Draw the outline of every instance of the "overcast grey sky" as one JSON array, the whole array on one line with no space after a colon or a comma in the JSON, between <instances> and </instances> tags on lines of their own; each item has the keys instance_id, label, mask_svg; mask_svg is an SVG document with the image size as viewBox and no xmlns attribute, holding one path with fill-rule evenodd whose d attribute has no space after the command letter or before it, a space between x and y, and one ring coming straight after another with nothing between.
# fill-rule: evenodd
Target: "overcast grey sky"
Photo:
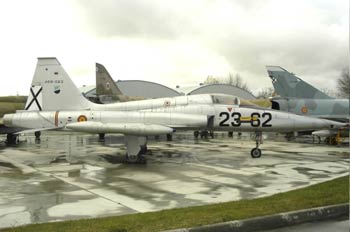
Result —
<instances>
[{"instance_id":1,"label":"overcast grey sky","mask_svg":"<svg viewBox=\"0 0 350 232\"><path fill-rule=\"evenodd\" d=\"M0 61L2 67L0 91L0 95L27 95L34 72L37 57L56 56L78 87L95 83L95 61L104 64L115 80L138 79L157 82L172 87L197 85L205 80L208 75L225 76L229 73L239 73L253 91L272 86L265 69L265 65L278 65L283 67L319 88L334 90L336 86L336 80L342 68L349 66L349 0L178 0L174 1L156 0L17 0L7 1L3 0L0 4L0 26L1 30Z\"/></svg>"}]
</instances>

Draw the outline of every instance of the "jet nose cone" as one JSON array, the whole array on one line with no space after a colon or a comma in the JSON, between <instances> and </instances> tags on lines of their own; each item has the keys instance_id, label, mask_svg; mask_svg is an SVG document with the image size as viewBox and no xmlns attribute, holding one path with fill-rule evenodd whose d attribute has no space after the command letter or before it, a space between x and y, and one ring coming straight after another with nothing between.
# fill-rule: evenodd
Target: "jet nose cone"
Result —
<instances>
[{"instance_id":1,"label":"jet nose cone","mask_svg":"<svg viewBox=\"0 0 350 232\"><path fill-rule=\"evenodd\" d=\"M324 123L327 123L329 126L329 128L337 128L346 127L347 125L346 123L336 122L338 121L327 120L323 120L327 122Z\"/></svg>"},{"instance_id":2,"label":"jet nose cone","mask_svg":"<svg viewBox=\"0 0 350 232\"><path fill-rule=\"evenodd\" d=\"M295 128L296 129L330 129L343 127L347 124L335 121L323 119L306 117L304 116L296 116L295 118L294 116Z\"/></svg>"}]
</instances>

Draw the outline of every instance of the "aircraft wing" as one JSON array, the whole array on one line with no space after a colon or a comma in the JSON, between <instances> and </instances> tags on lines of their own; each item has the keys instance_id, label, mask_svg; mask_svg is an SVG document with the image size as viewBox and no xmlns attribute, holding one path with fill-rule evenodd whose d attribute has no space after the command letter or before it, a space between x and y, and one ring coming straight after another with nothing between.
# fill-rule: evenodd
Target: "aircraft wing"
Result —
<instances>
[{"instance_id":1,"label":"aircraft wing","mask_svg":"<svg viewBox=\"0 0 350 232\"><path fill-rule=\"evenodd\" d=\"M22 129L15 132L12 134L21 134L32 133L40 131L44 131L51 130L59 129L61 128L53 127L48 127L46 128L29 129Z\"/></svg>"},{"instance_id":2,"label":"aircraft wing","mask_svg":"<svg viewBox=\"0 0 350 232\"><path fill-rule=\"evenodd\" d=\"M176 130L171 127L160 125L154 124L132 123L107 123L97 122L85 121L87 122L82 122L70 123L65 127L74 131L82 132L95 133L118 133L130 135L136 135L140 136L153 135L169 134L174 132Z\"/></svg>"},{"instance_id":3,"label":"aircraft wing","mask_svg":"<svg viewBox=\"0 0 350 232\"><path fill-rule=\"evenodd\" d=\"M1 125L0 128L0 134L18 134L33 133L39 131L43 131L48 130L57 129L57 127L41 128L31 129L27 129L19 127L7 127L3 125Z\"/></svg>"},{"instance_id":4,"label":"aircraft wing","mask_svg":"<svg viewBox=\"0 0 350 232\"><path fill-rule=\"evenodd\" d=\"M16 133L22 130L22 128L17 128L7 127L3 125L0 125L0 134L3 134Z\"/></svg>"}]
</instances>

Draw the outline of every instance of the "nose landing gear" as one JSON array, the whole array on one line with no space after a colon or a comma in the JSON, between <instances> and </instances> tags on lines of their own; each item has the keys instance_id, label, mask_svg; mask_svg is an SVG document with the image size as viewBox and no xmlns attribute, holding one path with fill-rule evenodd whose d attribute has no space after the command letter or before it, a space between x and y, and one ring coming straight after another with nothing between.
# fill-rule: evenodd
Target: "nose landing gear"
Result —
<instances>
[{"instance_id":1,"label":"nose landing gear","mask_svg":"<svg viewBox=\"0 0 350 232\"><path fill-rule=\"evenodd\" d=\"M259 149L259 145L263 143L263 141L262 132L255 132L255 135L256 147L251 150L251 157L254 158L260 158L262 154L261 149Z\"/></svg>"}]
</instances>

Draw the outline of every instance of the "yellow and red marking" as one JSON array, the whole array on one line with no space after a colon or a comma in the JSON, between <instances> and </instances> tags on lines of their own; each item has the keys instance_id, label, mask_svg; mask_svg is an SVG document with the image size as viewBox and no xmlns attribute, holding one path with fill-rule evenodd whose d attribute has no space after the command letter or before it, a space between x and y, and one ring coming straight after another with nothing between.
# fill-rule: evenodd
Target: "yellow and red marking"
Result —
<instances>
[{"instance_id":1,"label":"yellow and red marking","mask_svg":"<svg viewBox=\"0 0 350 232\"><path fill-rule=\"evenodd\" d=\"M254 121L258 120L258 117L256 116L252 116L254 117L246 116L248 117L241 116L240 119L240 121Z\"/></svg>"},{"instance_id":2,"label":"yellow and red marking","mask_svg":"<svg viewBox=\"0 0 350 232\"><path fill-rule=\"evenodd\" d=\"M164 100L164 105L165 107L169 107L171 104L172 103L168 100L166 100L165 102Z\"/></svg>"},{"instance_id":3,"label":"yellow and red marking","mask_svg":"<svg viewBox=\"0 0 350 232\"><path fill-rule=\"evenodd\" d=\"M83 122L87 121L87 117L85 115L81 115L77 118L77 122Z\"/></svg>"},{"instance_id":4,"label":"yellow and red marking","mask_svg":"<svg viewBox=\"0 0 350 232\"><path fill-rule=\"evenodd\" d=\"M304 105L301 109L301 111L303 114L307 114L308 112L308 108L305 106Z\"/></svg>"}]
</instances>

